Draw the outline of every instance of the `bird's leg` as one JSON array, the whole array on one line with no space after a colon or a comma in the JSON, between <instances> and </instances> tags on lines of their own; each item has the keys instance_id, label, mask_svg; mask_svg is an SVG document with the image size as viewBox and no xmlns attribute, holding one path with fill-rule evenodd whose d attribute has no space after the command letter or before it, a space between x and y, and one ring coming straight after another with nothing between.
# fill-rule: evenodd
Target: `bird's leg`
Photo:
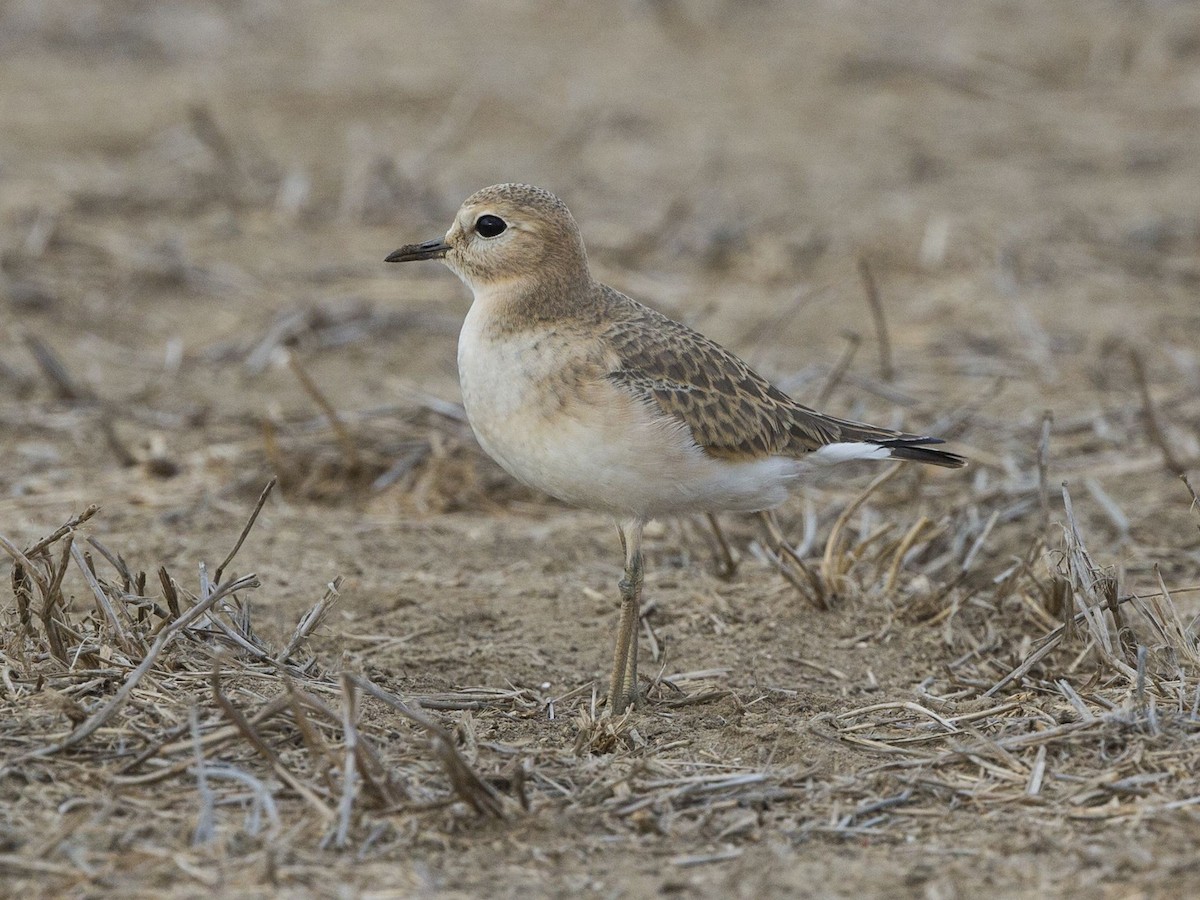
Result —
<instances>
[{"instance_id":1,"label":"bird's leg","mask_svg":"<svg viewBox=\"0 0 1200 900\"><path fill-rule=\"evenodd\" d=\"M625 557L624 575L619 583L621 598L621 613L616 641L609 699L610 714L617 715L623 713L629 703L637 699L637 652L640 611L640 597L643 579L641 544L644 522L635 520L619 526Z\"/></svg>"},{"instance_id":2,"label":"bird's leg","mask_svg":"<svg viewBox=\"0 0 1200 900\"><path fill-rule=\"evenodd\" d=\"M637 556L632 579L628 573L623 577L622 582L632 582L632 586L628 590L632 597L632 627L626 659L625 689L629 704L636 708L640 705L641 700L638 677L638 664L641 624L640 598L643 580L642 558L640 552ZM623 589L623 607L625 602Z\"/></svg>"},{"instance_id":3,"label":"bird's leg","mask_svg":"<svg viewBox=\"0 0 1200 900\"><path fill-rule=\"evenodd\" d=\"M808 567L787 539L773 510L763 510L758 515L766 530L770 546L775 555L780 574L803 594L810 595L820 609L829 609L826 591L821 579ZM802 574L808 586L800 579Z\"/></svg>"}]
</instances>

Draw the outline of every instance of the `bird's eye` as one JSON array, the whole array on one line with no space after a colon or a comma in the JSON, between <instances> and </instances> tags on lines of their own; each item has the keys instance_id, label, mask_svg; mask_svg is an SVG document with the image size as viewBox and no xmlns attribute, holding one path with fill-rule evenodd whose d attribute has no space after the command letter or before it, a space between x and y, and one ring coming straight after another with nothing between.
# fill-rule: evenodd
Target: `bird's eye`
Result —
<instances>
[{"instance_id":1,"label":"bird's eye","mask_svg":"<svg viewBox=\"0 0 1200 900\"><path fill-rule=\"evenodd\" d=\"M506 223L496 215L486 214L479 217L475 224L475 230L481 236L487 238L495 237L505 231L507 227Z\"/></svg>"}]
</instances>

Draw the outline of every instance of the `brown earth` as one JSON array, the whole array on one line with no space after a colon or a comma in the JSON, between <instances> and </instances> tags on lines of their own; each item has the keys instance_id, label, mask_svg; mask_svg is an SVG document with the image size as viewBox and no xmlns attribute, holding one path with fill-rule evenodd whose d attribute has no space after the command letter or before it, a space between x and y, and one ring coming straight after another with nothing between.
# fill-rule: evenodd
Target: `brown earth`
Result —
<instances>
[{"instance_id":1,"label":"brown earth","mask_svg":"<svg viewBox=\"0 0 1200 900\"><path fill-rule=\"evenodd\" d=\"M292 673L337 710L350 696L337 673L353 671L430 710L491 798L479 814L418 727L384 704L364 701L359 729L389 786L345 791L343 726L333 719L307 735L293 712L264 725L260 736L311 796L283 780L244 732L208 750L207 764L246 774L202 788L185 739L193 708L199 737L230 724L209 683L215 665L231 703L248 715L283 692L280 672L199 633L176 643L98 732L55 755L35 755L109 702L140 658L103 621L77 565L63 588L76 648L61 659L5 600L0 758L0 892L13 896L280 895L915 896L1193 896L1200 892L1196 602L1200 523L1178 471L1200 472L1200 12L1188 3L1037 2L864 4L708 1L611 3L7 2L0 9L0 534L25 549L93 502L102 510L78 529L150 575L144 594L163 609L158 566L198 597L197 564L223 560L269 476L281 479L232 567L257 574L262 587L240 594L260 639L278 651L330 580L342 575L340 601L306 645L312 668ZM574 209L598 276L722 340L799 398L841 415L946 435L973 463L965 472L902 471L851 510L878 470L850 469L817 481L782 512L830 596L825 612L778 576L751 521L722 520L742 566L723 581L703 521L665 522L649 531L642 672L653 680L645 708L620 724L596 719L617 611L618 540L603 516L567 509L512 482L476 449L456 406L455 337L468 295L440 266L386 267L380 260L399 244L441 235L462 198L485 184L517 180L548 186ZM885 380L859 260L878 282L896 375ZM1027 670L993 690L1064 618L1106 600ZM1038 448L1044 411L1053 411L1046 477L1038 480ZM1062 481L1068 481L1078 533L1067 530ZM332 429L304 373L343 423ZM92 547L105 591L119 581Z\"/></svg>"}]
</instances>

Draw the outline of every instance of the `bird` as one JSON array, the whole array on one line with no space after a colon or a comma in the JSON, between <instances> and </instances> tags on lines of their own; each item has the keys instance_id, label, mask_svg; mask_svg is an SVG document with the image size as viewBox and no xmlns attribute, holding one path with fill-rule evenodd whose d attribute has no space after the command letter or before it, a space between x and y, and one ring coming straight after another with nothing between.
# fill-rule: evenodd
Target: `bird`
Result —
<instances>
[{"instance_id":1,"label":"bird","mask_svg":"<svg viewBox=\"0 0 1200 900\"><path fill-rule=\"evenodd\" d=\"M638 704L637 648L643 573L643 527L653 518L698 513L771 511L784 502L805 473L822 464L856 460L903 460L950 468L965 466L965 457L930 446L944 441L824 415L794 400L717 342L592 277L581 232L567 206L550 191L527 184L509 183L485 187L465 199L444 237L401 246L385 258L390 263L440 259L474 295L457 340L457 361L463 406L481 448L517 480L569 504L610 514L617 526L624 555L624 572L618 583L621 601L607 701L608 715L617 715Z\"/></svg>"}]
</instances>

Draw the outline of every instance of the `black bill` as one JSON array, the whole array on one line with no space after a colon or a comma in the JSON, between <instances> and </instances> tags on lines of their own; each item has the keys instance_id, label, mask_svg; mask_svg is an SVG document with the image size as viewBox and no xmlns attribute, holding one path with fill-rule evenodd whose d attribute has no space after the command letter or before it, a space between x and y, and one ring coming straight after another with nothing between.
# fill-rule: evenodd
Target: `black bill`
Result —
<instances>
[{"instance_id":1,"label":"black bill","mask_svg":"<svg viewBox=\"0 0 1200 900\"><path fill-rule=\"evenodd\" d=\"M433 259L442 259L451 248L444 240L436 239L415 244L406 245L396 250L385 258L385 262L398 262Z\"/></svg>"}]
</instances>

